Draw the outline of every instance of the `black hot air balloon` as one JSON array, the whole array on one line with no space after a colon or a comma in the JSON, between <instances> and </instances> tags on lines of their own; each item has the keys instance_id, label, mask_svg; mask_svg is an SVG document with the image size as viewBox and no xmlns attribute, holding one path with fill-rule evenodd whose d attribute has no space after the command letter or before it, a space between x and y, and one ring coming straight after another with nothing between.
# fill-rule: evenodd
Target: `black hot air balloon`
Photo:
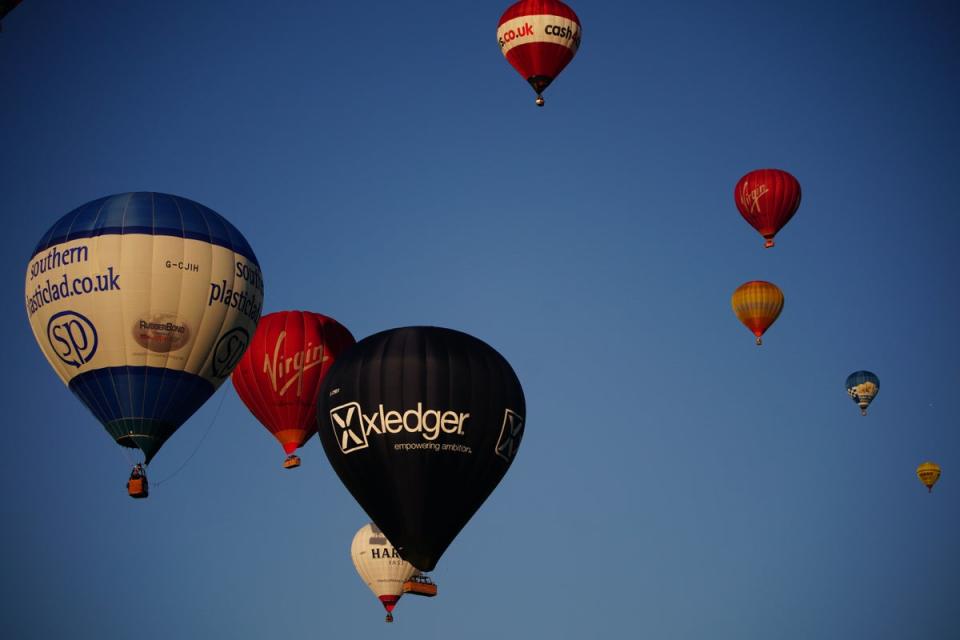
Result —
<instances>
[{"instance_id":1,"label":"black hot air balloon","mask_svg":"<svg viewBox=\"0 0 960 640\"><path fill-rule=\"evenodd\" d=\"M0 0L0 21L22 1L23 0ZM2 31L2 22L0 22L0 31Z\"/></svg>"},{"instance_id":2,"label":"black hot air balloon","mask_svg":"<svg viewBox=\"0 0 960 640\"><path fill-rule=\"evenodd\" d=\"M405 560L424 572L433 570L442 554L503 477L516 455L524 430L525 402L521 386L509 363L485 342L457 331L432 326L391 329L365 338L339 357L327 374L318 401L318 432L329 460L340 479Z\"/></svg>"}]
</instances>

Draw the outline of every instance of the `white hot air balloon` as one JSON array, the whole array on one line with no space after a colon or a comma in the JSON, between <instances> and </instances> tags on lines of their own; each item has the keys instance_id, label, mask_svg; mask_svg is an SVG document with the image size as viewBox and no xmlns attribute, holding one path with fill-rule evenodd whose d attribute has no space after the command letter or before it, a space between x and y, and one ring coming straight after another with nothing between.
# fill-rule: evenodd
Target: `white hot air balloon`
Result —
<instances>
[{"instance_id":1,"label":"white hot air balloon","mask_svg":"<svg viewBox=\"0 0 960 640\"><path fill-rule=\"evenodd\" d=\"M351 545L351 557L357 572L374 594L381 602L387 612L386 621L393 622L392 610L404 592L404 584L419 572L414 566L402 559L397 551L375 524L365 524L355 535Z\"/></svg>"}]
</instances>

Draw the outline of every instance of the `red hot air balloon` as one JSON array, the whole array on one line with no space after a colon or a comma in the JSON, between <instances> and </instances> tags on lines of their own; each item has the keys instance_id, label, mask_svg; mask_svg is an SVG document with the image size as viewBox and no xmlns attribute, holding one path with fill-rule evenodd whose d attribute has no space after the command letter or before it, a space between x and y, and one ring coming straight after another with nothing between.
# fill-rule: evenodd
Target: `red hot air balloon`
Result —
<instances>
[{"instance_id":1,"label":"red hot air balloon","mask_svg":"<svg viewBox=\"0 0 960 640\"><path fill-rule=\"evenodd\" d=\"M301 311L282 311L263 316L249 347L232 374L233 383L241 399L251 412L280 442L288 456L284 463L285 468L299 467L300 459L293 453L316 432L316 411L319 388L327 372L337 358L356 341L350 332L336 320L320 314Z\"/></svg>"},{"instance_id":2,"label":"red hot air balloon","mask_svg":"<svg viewBox=\"0 0 960 640\"><path fill-rule=\"evenodd\" d=\"M765 238L765 248L774 247L774 235L786 225L798 209L801 199L801 188L796 178L787 172L775 169L762 169L750 172L741 178L736 185L734 195L737 207L744 219Z\"/></svg>"},{"instance_id":3,"label":"red hot air balloon","mask_svg":"<svg viewBox=\"0 0 960 640\"><path fill-rule=\"evenodd\" d=\"M570 7L558 0L521 0L507 9L500 18L497 31L498 43L503 54L520 75L529 82L537 94L536 104L541 107L544 103L542 93L573 58L579 48L581 37L581 26L578 17Z\"/></svg>"}]
</instances>

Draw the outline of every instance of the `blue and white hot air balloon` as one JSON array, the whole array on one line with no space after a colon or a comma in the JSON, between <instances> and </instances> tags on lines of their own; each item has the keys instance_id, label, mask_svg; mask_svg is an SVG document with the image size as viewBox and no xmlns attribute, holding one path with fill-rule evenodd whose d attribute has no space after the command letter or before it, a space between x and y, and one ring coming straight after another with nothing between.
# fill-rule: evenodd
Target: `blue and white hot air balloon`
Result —
<instances>
[{"instance_id":1,"label":"blue and white hot air balloon","mask_svg":"<svg viewBox=\"0 0 960 640\"><path fill-rule=\"evenodd\" d=\"M110 196L89 202L65 215L44 234L28 262L25 287L28 318L38 344L56 373L102 424L119 445L142 450L144 464L149 463L163 444L225 381L244 352L257 325L263 304L263 278L255 254L241 233L219 214L189 199L160 193L138 192Z\"/></svg>"},{"instance_id":2,"label":"blue and white hot air balloon","mask_svg":"<svg viewBox=\"0 0 960 640\"><path fill-rule=\"evenodd\" d=\"M845 384L848 395L859 407L863 416L867 416L867 408L874 399L878 393L880 386L879 378L874 373L865 370L861 370L850 374L847 378Z\"/></svg>"}]
</instances>

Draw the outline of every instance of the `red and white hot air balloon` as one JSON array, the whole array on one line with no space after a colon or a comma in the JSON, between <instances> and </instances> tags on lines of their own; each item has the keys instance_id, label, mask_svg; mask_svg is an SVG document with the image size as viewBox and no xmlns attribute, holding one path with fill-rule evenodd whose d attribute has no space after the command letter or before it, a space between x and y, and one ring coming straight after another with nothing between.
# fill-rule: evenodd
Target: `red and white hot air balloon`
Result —
<instances>
[{"instance_id":1,"label":"red and white hot air balloon","mask_svg":"<svg viewBox=\"0 0 960 640\"><path fill-rule=\"evenodd\" d=\"M762 169L753 171L743 176L736 185L734 195L737 208L746 221L758 231L765 239L765 248L774 247L774 236L792 217L796 212L801 202L801 188L796 178L786 171L774 169Z\"/></svg>"},{"instance_id":2,"label":"red and white hot air balloon","mask_svg":"<svg viewBox=\"0 0 960 640\"><path fill-rule=\"evenodd\" d=\"M359 575L374 594L381 602L386 612L386 622L393 622L393 610L404 592L404 584L419 573L415 567L401 558L397 551L375 524L369 523L356 532L351 545L351 558Z\"/></svg>"},{"instance_id":3,"label":"red and white hot air balloon","mask_svg":"<svg viewBox=\"0 0 960 640\"><path fill-rule=\"evenodd\" d=\"M299 467L300 459L293 453L316 432L317 396L324 377L338 356L356 342L350 332L336 320L320 314L302 311L282 311L263 316L249 347L232 374L232 380L238 395L251 412L280 442L288 456L284 463L285 468Z\"/></svg>"},{"instance_id":4,"label":"red and white hot air balloon","mask_svg":"<svg viewBox=\"0 0 960 640\"><path fill-rule=\"evenodd\" d=\"M541 107L544 103L542 93L573 58L579 47L581 39L581 26L578 17L570 7L558 0L521 0L508 8L501 17L497 29L497 38L501 51L520 75L530 83L537 95L536 104Z\"/></svg>"}]
</instances>

